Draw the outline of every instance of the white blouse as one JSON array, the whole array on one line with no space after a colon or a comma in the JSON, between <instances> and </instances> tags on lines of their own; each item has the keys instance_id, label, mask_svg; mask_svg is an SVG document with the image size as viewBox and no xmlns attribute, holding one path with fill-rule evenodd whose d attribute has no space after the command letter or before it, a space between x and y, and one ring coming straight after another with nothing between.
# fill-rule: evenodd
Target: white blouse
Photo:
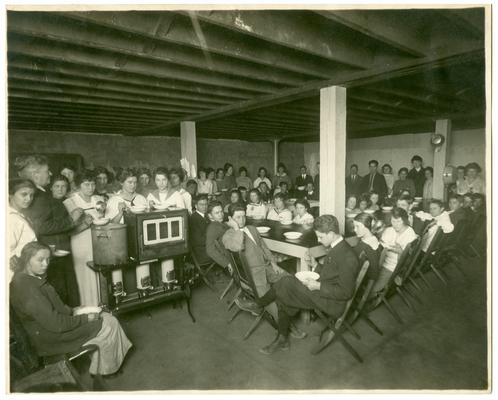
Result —
<instances>
[{"instance_id":1,"label":"white blouse","mask_svg":"<svg viewBox=\"0 0 498 400\"><path fill-rule=\"evenodd\" d=\"M147 197L147 202L153 201L154 203L158 203L165 207L173 207L185 209L186 207L184 199L180 191L176 191L166 198L168 192L161 192L155 191L150 193Z\"/></svg>"},{"instance_id":2,"label":"white blouse","mask_svg":"<svg viewBox=\"0 0 498 400\"><path fill-rule=\"evenodd\" d=\"M265 182L270 190L272 188L272 184L270 180L266 177L263 179L262 179L259 177L255 179L254 184L254 188L258 188L258 187L261 182Z\"/></svg>"},{"instance_id":3,"label":"white blouse","mask_svg":"<svg viewBox=\"0 0 498 400\"><path fill-rule=\"evenodd\" d=\"M267 215L267 206L266 204L261 202L261 203L257 204L253 204L251 203L247 205L246 210L246 216L250 218L259 219L265 219Z\"/></svg>"},{"instance_id":4,"label":"white blouse","mask_svg":"<svg viewBox=\"0 0 498 400\"><path fill-rule=\"evenodd\" d=\"M295 216L293 222L297 224L304 225L309 225L313 224L314 220L314 218L311 214L307 213L305 213L302 217L298 215Z\"/></svg>"},{"instance_id":5,"label":"white blouse","mask_svg":"<svg viewBox=\"0 0 498 400\"><path fill-rule=\"evenodd\" d=\"M183 199L184 203L184 208L186 208L188 210L189 214L192 214L192 197L190 193L184 189L182 188L179 192L181 195Z\"/></svg>"},{"instance_id":6,"label":"white blouse","mask_svg":"<svg viewBox=\"0 0 498 400\"><path fill-rule=\"evenodd\" d=\"M96 208L98 202L105 202L104 198L98 195L92 195L89 202L85 201L78 192L73 194L70 198L66 199L63 203L70 214L74 209L79 208L83 209L86 215L91 215L95 219L99 219L100 216Z\"/></svg>"},{"instance_id":7,"label":"white blouse","mask_svg":"<svg viewBox=\"0 0 498 400\"><path fill-rule=\"evenodd\" d=\"M397 244L404 250L407 245L417 238L417 235L411 227L407 227L402 233L397 233L393 227L388 227L382 232L381 243L385 246L394 246ZM399 255L398 253L386 249L384 261L382 267L387 269L393 272L398 262Z\"/></svg>"},{"instance_id":8,"label":"white blouse","mask_svg":"<svg viewBox=\"0 0 498 400\"><path fill-rule=\"evenodd\" d=\"M131 207L131 201L123 198L121 192L110 198L107 204L105 215L108 218L112 219L116 217L119 213L119 203L124 202L127 207ZM133 202L134 206L147 207L147 201L145 197L135 192L135 197L133 198ZM124 218L120 218L120 223L124 223Z\"/></svg>"},{"instance_id":9,"label":"white blouse","mask_svg":"<svg viewBox=\"0 0 498 400\"><path fill-rule=\"evenodd\" d=\"M269 220L277 221L282 222L292 222L292 215L291 211L286 208L278 212L275 208L271 208L268 213L267 218Z\"/></svg>"},{"instance_id":10,"label":"white blouse","mask_svg":"<svg viewBox=\"0 0 498 400\"><path fill-rule=\"evenodd\" d=\"M213 194L214 192L214 186L212 181L208 179L205 181L203 181L199 179L197 179L197 192L200 194Z\"/></svg>"},{"instance_id":11,"label":"white blouse","mask_svg":"<svg viewBox=\"0 0 498 400\"><path fill-rule=\"evenodd\" d=\"M15 256L20 257L22 250L26 244L37 240L35 233L33 229L26 218L20 212L13 208L14 207L9 206L9 227L8 231L9 235L9 247L10 253L9 257Z\"/></svg>"}]
</instances>

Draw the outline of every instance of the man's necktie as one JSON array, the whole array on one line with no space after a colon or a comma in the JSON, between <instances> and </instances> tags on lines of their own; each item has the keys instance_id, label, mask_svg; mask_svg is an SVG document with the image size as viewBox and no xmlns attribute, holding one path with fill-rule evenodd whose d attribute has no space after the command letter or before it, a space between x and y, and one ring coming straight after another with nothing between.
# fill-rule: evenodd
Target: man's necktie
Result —
<instances>
[{"instance_id":1,"label":"man's necktie","mask_svg":"<svg viewBox=\"0 0 498 400\"><path fill-rule=\"evenodd\" d=\"M374 174L371 174L370 177L370 181L369 188L370 192L373 188Z\"/></svg>"}]
</instances>

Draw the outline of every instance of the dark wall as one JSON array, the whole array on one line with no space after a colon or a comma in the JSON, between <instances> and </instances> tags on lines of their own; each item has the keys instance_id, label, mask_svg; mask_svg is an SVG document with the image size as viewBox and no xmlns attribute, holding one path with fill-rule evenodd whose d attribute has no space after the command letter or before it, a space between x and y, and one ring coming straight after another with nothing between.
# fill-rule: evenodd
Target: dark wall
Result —
<instances>
[{"instance_id":1,"label":"dark wall","mask_svg":"<svg viewBox=\"0 0 498 400\"><path fill-rule=\"evenodd\" d=\"M180 153L180 139L164 137L145 137L141 138L124 136L46 132L11 131L9 135L9 152L14 153L36 152L43 153L77 153L83 156L86 167L92 168L99 165L106 166L145 166L152 168L161 165L168 167L179 165ZM221 140L199 139L197 145L198 162L200 166L217 168L223 166L226 161L232 163L236 169L243 165L247 168L251 177L255 177L258 168L264 165L273 176L273 146L271 142L250 142L235 140ZM280 143L280 160L286 164L290 170L292 176L300 165L304 163L304 154L303 145L299 143Z\"/></svg>"}]
</instances>

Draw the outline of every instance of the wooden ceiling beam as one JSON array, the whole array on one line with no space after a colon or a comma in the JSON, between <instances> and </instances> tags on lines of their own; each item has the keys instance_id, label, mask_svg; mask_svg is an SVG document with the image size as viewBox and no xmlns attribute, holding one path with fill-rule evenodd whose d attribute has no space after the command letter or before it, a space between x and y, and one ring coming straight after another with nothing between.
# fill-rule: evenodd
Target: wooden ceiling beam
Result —
<instances>
[{"instance_id":1,"label":"wooden ceiling beam","mask_svg":"<svg viewBox=\"0 0 498 400\"><path fill-rule=\"evenodd\" d=\"M183 100L164 100L160 98L135 95L127 93L123 93L113 90L111 91L98 88L83 87L80 85L58 84L36 81L29 81L13 78L8 79L8 90L21 90L57 94L61 94L67 96L79 96L96 98L115 101L134 102L137 104L143 104L161 107L178 107L178 109L187 112L203 112L217 107L211 104L207 105L202 103Z\"/></svg>"},{"instance_id":2,"label":"wooden ceiling beam","mask_svg":"<svg viewBox=\"0 0 498 400\"><path fill-rule=\"evenodd\" d=\"M70 85L91 90L97 89L120 93L124 93L139 96L145 96L153 98L179 100L197 104L214 105L224 105L231 104L232 101L226 99L222 101L215 98L197 96L174 93L153 87L144 88L141 86L128 85L127 82L118 83L101 80L89 80L88 77L80 76L67 76L55 73L40 71L9 68L8 73L8 78L30 82L44 82L57 85Z\"/></svg>"},{"instance_id":3,"label":"wooden ceiling beam","mask_svg":"<svg viewBox=\"0 0 498 400\"><path fill-rule=\"evenodd\" d=\"M151 43L151 39L145 37L116 30L86 22L77 21L65 18L61 14L40 13L34 18L30 14L20 13L13 13L8 20L8 31L23 33L61 43L119 54L120 57L137 59L143 62L150 62L166 68L173 66L178 68L201 72L205 74L221 74L267 84L273 84L280 88L300 85L315 78L287 71L280 71L276 68L227 58L213 53L208 58L200 49L186 48L181 45L158 41Z\"/></svg>"},{"instance_id":4,"label":"wooden ceiling beam","mask_svg":"<svg viewBox=\"0 0 498 400\"><path fill-rule=\"evenodd\" d=\"M30 56L42 53L45 58L50 58L62 62L67 61L84 66L95 66L107 69L136 73L153 77L170 79L173 77L177 80L194 84L204 84L218 86L226 88L247 90L259 94L268 94L286 88L287 86L260 81L218 73L204 71L200 68L191 68L154 60L145 60L132 54L126 54L122 52L111 51L104 47L91 46L87 43L75 44L74 40L59 38L55 39L41 32L34 32L27 28L11 28L8 34L9 50L12 54L20 54Z\"/></svg>"},{"instance_id":5,"label":"wooden ceiling beam","mask_svg":"<svg viewBox=\"0 0 498 400\"><path fill-rule=\"evenodd\" d=\"M118 134L122 135L125 129L114 126L115 127L107 127L100 129L101 128L78 126L70 126L66 124L65 126L57 126L53 124L47 124L43 125L39 125L36 130L39 131L65 132L76 133L89 133L112 134ZM26 122L13 122L9 124L9 130L28 130L33 131L33 124Z\"/></svg>"},{"instance_id":6,"label":"wooden ceiling beam","mask_svg":"<svg viewBox=\"0 0 498 400\"><path fill-rule=\"evenodd\" d=\"M381 11L371 10L315 10L315 12L330 20L343 25L370 38L374 39L405 53L415 57L423 57L428 48L428 43L424 41L414 27L408 26L402 21L387 17Z\"/></svg>"},{"instance_id":7,"label":"wooden ceiling beam","mask_svg":"<svg viewBox=\"0 0 498 400\"><path fill-rule=\"evenodd\" d=\"M192 19L196 19L223 27L237 32L309 54L357 68L364 69L371 65L373 61L373 53L365 46L353 46L351 42L347 42L333 34L332 30L326 31L304 19L297 11L287 10L272 11L268 10L261 11L249 10L231 10L229 11L193 11L188 13Z\"/></svg>"},{"instance_id":8,"label":"wooden ceiling beam","mask_svg":"<svg viewBox=\"0 0 498 400\"><path fill-rule=\"evenodd\" d=\"M125 83L146 88L151 87L169 92L172 91L189 95L194 94L202 96L207 95L214 98L227 99L230 101L239 100L246 100L254 96L254 92L248 91L228 89L210 85L192 85L184 82L180 82L173 77L163 77L159 78L151 75L126 72L115 68L106 68L88 64L82 65L69 62L67 60L48 58L41 54L23 56L19 54L9 56L8 67L26 69L60 74L64 76L70 76L83 77L91 81L102 81L116 83Z\"/></svg>"},{"instance_id":9,"label":"wooden ceiling beam","mask_svg":"<svg viewBox=\"0 0 498 400\"><path fill-rule=\"evenodd\" d=\"M462 48L457 51L441 52L438 57L428 57L407 61L394 65L389 65L367 71L363 71L346 75L333 80L311 83L297 89L290 89L282 91L272 95L261 96L256 99L238 103L230 106L222 107L214 111L199 115L192 115L184 120L199 121L218 118L238 113L285 103L295 100L314 96L318 94L320 88L336 85L348 87L355 87L381 81L409 75L425 71L429 71L435 68L446 67L482 58L484 54L484 49L480 47L478 48ZM175 121L163 126L157 127L158 129L175 125ZM153 132L156 128L153 128L148 131Z\"/></svg>"},{"instance_id":10,"label":"wooden ceiling beam","mask_svg":"<svg viewBox=\"0 0 498 400\"><path fill-rule=\"evenodd\" d=\"M343 67L339 64L331 63L311 57L303 57L296 51L269 44L262 45L261 40L249 39L243 34L227 35L225 30L211 24L201 24L197 27L193 27L189 17L171 12L139 13L121 13L101 11L88 12L68 12L62 14L68 18L72 18L82 21L151 39L150 48L154 47L157 42L171 43L198 50L211 54L220 55L233 59L257 64L285 71L307 75L311 77L325 79L330 78L334 70Z\"/></svg>"}]
</instances>

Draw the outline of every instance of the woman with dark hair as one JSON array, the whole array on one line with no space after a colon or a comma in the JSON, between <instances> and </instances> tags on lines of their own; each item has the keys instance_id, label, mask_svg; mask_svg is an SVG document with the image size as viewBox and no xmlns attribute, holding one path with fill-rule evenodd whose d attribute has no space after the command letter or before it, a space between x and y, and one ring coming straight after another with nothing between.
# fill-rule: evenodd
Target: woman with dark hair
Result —
<instances>
[{"instance_id":1,"label":"woman with dark hair","mask_svg":"<svg viewBox=\"0 0 498 400\"><path fill-rule=\"evenodd\" d=\"M72 257L80 294L80 304L90 306L94 306L98 305L99 301L97 277L96 273L87 266L87 262L92 261L93 259L92 239L90 226L93 220L101 218L105 210L105 202L103 198L94 194L96 185L94 171L83 170L75 176L75 182L78 190L73 196L63 202L69 213L75 209L80 208L84 210L85 216L85 220L71 236L71 249Z\"/></svg>"},{"instance_id":2,"label":"woman with dark hair","mask_svg":"<svg viewBox=\"0 0 498 400\"><path fill-rule=\"evenodd\" d=\"M380 201L380 197L378 192L374 191L371 191L369 194L370 203L369 209L374 211L375 212L381 209L379 205Z\"/></svg>"},{"instance_id":3,"label":"woman with dark hair","mask_svg":"<svg viewBox=\"0 0 498 400\"><path fill-rule=\"evenodd\" d=\"M410 196L414 197L415 193L415 185L411 179L407 178L408 174L408 169L405 167L399 169L398 174L399 179L395 181L393 186L392 193L392 197L399 197L404 190L408 191Z\"/></svg>"},{"instance_id":4,"label":"woman with dark hair","mask_svg":"<svg viewBox=\"0 0 498 400\"><path fill-rule=\"evenodd\" d=\"M431 167L426 167L424 170L425 176L425 180L423 188L423 201L426 202L433 198L433 168Z\"/></svg>"},{"instance_id":5,"label":"woman with dark hair","mask_svg":"<svg viewBox=\"0 0 498 400\"><path fill-rule=\"evenodd\" d=\"M267 185L266 182L262 181L259 185L257 189L260 191L260 196L261 200L265 203L268 203L271 199L270 190Z\"/></svg>"},{"instance_id":6,"label":"woman with dark hair","mask_svg":"<svg viewBox=\"0 0 498 400\"><path fill-rule=\"evenodd\" d=\"M369 194L363 194L360 198L358 202L358 208L360 212L364 212L371 207L371 202Z\"/></svg>"},{"instance_id":7,"label":"woman with dark hair","mask_svg":"<svg viewBox=\"0 0 498 400\"><path fill-rule=\"evenodd\" d=\"M255 187L253 188L258 188L260 183L260 182L264 181L271 190L272 186L270 179L267 176L267 171L265 167L260 167L258 171L258 176L255 180L253 186Z\"/></svg>"},{"instance_id":8,"label":"woman with dark hair","mask_svg":"<svg viewBox=\"0 0 498 400\"><path fill-rule=\"evenodd\" d=\"M384 288L396 266L400 255L408 244L415 240L417 236L413 229L409 225L409 221L407 212L400 208L393 208L391 216L391 226L388 227L383 231L380 242L383 247L383 251L380 272L372 290L373 295Z\"/></svg>"},{"instance_id":9,"label":"woman with dark hair","mask_svg":"<svg viewBox=\"0 0 498 400\"><path fill-rule=\"evenodd\" d=\"M67 178L63 175L58 175L51 178L51 181L49 185L50 190L53 198L57 200L64 201L67 197L68 190L69 186L69 182Z\"/></svg>"},{"instance_id":10,"label":"woman with dark hair","mask_svg":"<svg viewBox=\"0 0 498 400\"><path fill-rule=\"evenodd\" d=\"M267 205L261 201L259 189L252 189L249 193L249 202L246 207L246 217L254 219L265 219L267 215L268 211Z\"/></svg>"},{"instance_id":11,"label":"woman with dark hair","mask_svg":"<svg viewBox=\"0 0 498 400\"><path fill-rule=\"evenodd\" d=\"M295 215L293 221L295 224L304 225L312 225L314 221L314 217L309 213L310 206L307 200L303 199L297 199L294 204L295 210Z\"/></svg>"},{"instance_id":12,"label":"woman with dark hair","mask_svg":"<svg viewBox=\"0 0 498 400\"><path fill-rule=\"evenodd\" d=\"M177 202L177 206L175 207L182 208L186 208L191 215L192 211L192 197L189 192L188 192L182 187L182 183L184 178L184 173L182 169L171 168L168 175L169 183L169 190L175 190L180 196Z\"/></svg>"},{"instance_id":13,"label":"woman with dark hair","mask_svg":"<svg viewBox=\"0 0 498 400\"><path fill-rule=\"evenodd\" d=\"M225 193L229 190L228 186L226 185L225 178L225 172L223 168L218 168L216 171L216 180L215 180L217 187L218 191Z\"/></svg>"},{"instance_id":14,"label":"woman with dark hair","mask_svg":"<svg viewBox=\"0 0 498 400\"><path fill-rule=\"evenodd\" d=\"M239 175L236 179L236 183L238 187L245 187L247 191L248 190L252 188L252 182L248 175L248 171L247 171L246 167L243 166L239 168Z\"/></svg>"},{"instance_id":15,"label":"woman with dark hair","mask_svg":"<svg viewBox=\"0 0 498 400\"><path fill-rule=\"evenodd\" d=\"M23 210L27 209L31 205L35 191L35 186L31 180L19 178L9 180L9 214L8 218L9 227L8 231L9 255L10 266L9 271L9 281L12 277L13 273L13 269L16 265L21 254L23 247L28 243L36 241L36 235L34 230L30 223L23 214Z\"/></svg>"},{"instance_id":16,"label":"woman with dark hair","mask_svg":"<svg viewBox=\"0 0 498 400\"><path fill-rule=\"evenodd\" d=\"M206 170L208 180L210 180L212 184L213 188L213 194L214 194L218 193L219 189L217 185L216 177L216 173L214 169L209 167Z\"/></svg>"},{"instance_id":17,"label":"woman with dark hair","mask_svg":"<svg viewBox=\"0 0 498 400\"><path fill-rule=\"evenodd\" d=\"M380 270L379 264L382 248L376 236L377 230L376 220L370 215L366 213L361 213L356 216L353 221L354 231L357 237L360 239L358 244L353 249L359 258L362 253L364 253L366 258L369 262L369 267L367 273L368 280L377 280Z\"/></svg>"},{"instance_id":18,"label":"woman with dark hair","mask_svg":"<svg viewBox=\"0 0 498 400\"><path fill-rule=\"evenodd\" d=\"M140 194L145 197L153 190L155 189L151 183L151 179L152 175L150 170L146 167L142 167L137 169L137 185L136 192Z\"/></svg>"},{"instance_id":19,"label":"woman with dark hair","mask_svg":"<svg viewBox=\"0 0 498 400\"><path fill-rule=\"evenodd\" d=\"M224 210L224 211L227 215L229 211L229 207L236 204L240 205L244 207L246 206L242 200L241 192L237 189L231 189L230 194L229 203L225 205Z\"/></svg>"},{"instance_id":20,"label":"woman with dark hair","mask_svg":"<svg viewBox=\"0 0 498 400\"><path fill-rule=\"evenodd\" d=\"M234 169L233 165L229 163L225 163L224 168L224 187L225 187L229 190L230 190L237 187L236 179L235 178L234 173Z\"/></svg>"},{"instance_id":21,"label":"woman with dark hair","mask_svg":"<svg viewBox=\"0 0 498 400\"><path fill-rule=\"evenodd\" d=\"M283 224L290 224L292 221L292 212L287 208L285 203L286 197L280 193L276 193L273 198L273 207L269 211L267 217L268 220L272 220L285 223Z\"/></svg>"},{"instance_id":22,"label":"woman with dark hair","mask_svg":"<svg viewBox=\"0 0 498 400\"><path fill-rule=\"evenodd\" d=\"M169 171L164 167L157 167L153 173L153 177L156 187L156 189L148 194L147 199L148 204L153 208L156 205L166 207L185 208L185 203L177 187L172 187L170 184L169 178L171 171ZM180 172L174 171L173 175L177 178Z\"/></svg>"},{"instance_id":23,"label":"woman with dark hair","mask_svg":"<svg viewBox=\"0 0 498 400\"><path fill-rule=\"evenodd\" d=\"M213 183L208 177L208 172L206 168L203 167L199 168L198 173L199 177L197 179L197 190L198 194L207 194L208 196L212 196L215 192Z\"/></svg>"},{"instance_id":24,"label":"woman with dark hair","mask_svg":"<svg viewBox=\"0 0 498 400\"><path fill-rule=\"evenodd\" d=\"M387 196L391 196L393 192L394 179L393 170L390 164L387 163L382 166L382 173L385 179L388 190Z\"/></svg>"},{"instance_id":25,"label":"woman with dark hair","mask_svg":"<svg viewBox=\"0 0 498 400\"><path fill-rule=\"evenodd\" d=\"M75 167L71 165L65 164L61 169L59 174L64 176L68 179L69 185L68 191L68 195L70 195L77 191L77 186L75 182L76 169Z\"/></svg>"},{"instance_id":26,"label":"woman with dark hair","mask_svg":"<svg viewBox=\"0 0 498 400\"><path fill-rule=\"evenodd\" d=\"M466 165L465 170L465 178L463 183L461 189L465 193L469 192L472 193L477 193L484 194L486 193L485 189L485 185L483 179L479 175L481 172L481 167L477 163L473 162Z\"/></svg>"},{"instance_id":27,"label":"woman with dark hair","mask_svg":"<svg viewBox=\"0 0 498 400\"><path fill-rule=\"evenodd\" d=\"M286 182L288 183L288 187L290 187L292 183L290 176L288 174L286 166L281 161L277 166L277 171L274 177L273 182L273 187L275 188L279 187L281 182Z\"/></svg>"},{"instance_id":28,"label":"woman with dark hair","mask_svg":"<svg viewBox=\"0 0 498 400\"><path fill-rule=\"evenodd\" d=\"M85 313L78 307L73 309L62 302L54 289L46 280L46 273L51 257L50 248L38 242L31 242L25 246L21 253L20 262L10 285L10 302L34 346L39 356L48 356L62 354L76 351L83 346L93 344L98 346L98 351L93 353L89 372L93 375L109 375L118 371L128 351L132 345L115 317L105 312L97 312Z\"/></svg>"},{"instance_id":29,"label":"woman with dark hair","mask_svg":"<svg viewBox=\"0 0 498 400\"><path fill-rule=\"evenodd\" d=\"M106 202L109 198L110 185L111 179L110 173L105 167L99 166L94 169L94 173L96 178L96 189L95 193L105 199Z\"/></svg>"}]
</instances>

